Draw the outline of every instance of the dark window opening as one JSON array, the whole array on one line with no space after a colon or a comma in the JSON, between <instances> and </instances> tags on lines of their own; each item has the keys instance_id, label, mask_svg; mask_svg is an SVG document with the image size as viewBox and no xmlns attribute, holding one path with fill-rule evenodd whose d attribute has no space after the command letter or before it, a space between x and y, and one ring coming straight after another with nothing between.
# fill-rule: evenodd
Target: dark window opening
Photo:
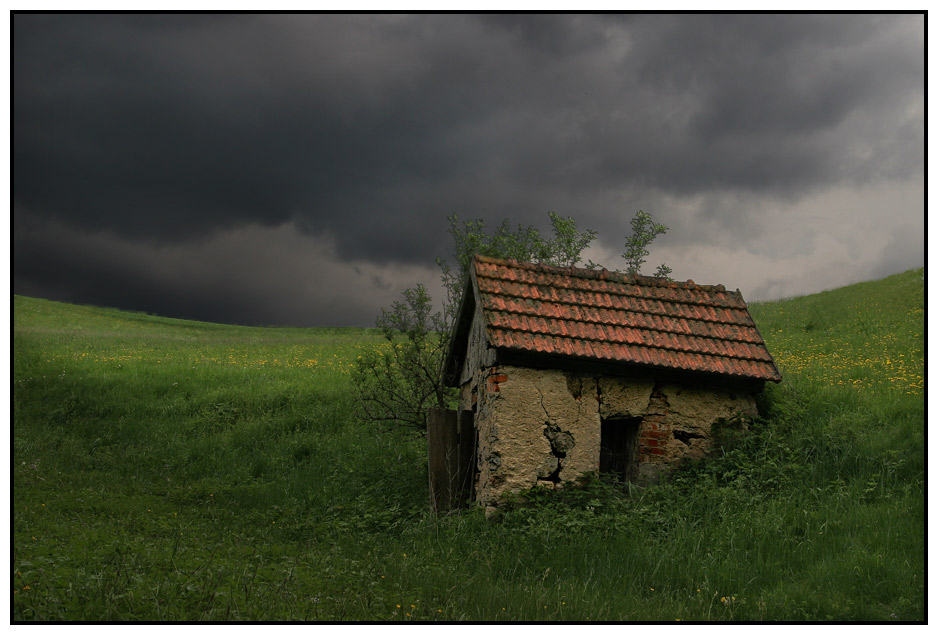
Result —
<instances>
[{"instance_id":1,"label":"dark window opening","mask_svg":"<svg viewBox=\"0 0 938 635\"><path fill-rule=\"evenodd\" d=\"M615 480L623 482L632 481L636 474L638 432L642 421L640 417L605 418L601 422L600 458L599 472L605 475L610 476Z\"/></svg>"}]
</instances>

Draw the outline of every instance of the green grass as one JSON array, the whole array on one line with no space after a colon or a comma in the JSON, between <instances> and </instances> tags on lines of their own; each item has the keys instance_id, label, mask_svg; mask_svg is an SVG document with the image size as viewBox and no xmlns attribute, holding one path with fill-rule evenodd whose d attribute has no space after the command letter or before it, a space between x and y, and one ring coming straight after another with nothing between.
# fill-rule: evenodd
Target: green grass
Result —
<instances>
[{"instance_id":1,"label":"green grass","mask_svg":"<svg viewBox=\"0 0 938 635\"><path fill-rule=\"evenodd\" d=\"M208 324L14 297L12 618L16 620L639 620L643 621L792 620L924 621L924 296L923 269L826 293L752 306L752 312L786 379L759 398L764 419L705 462L686 466L662 486L629 491L596 484L583 490L529 496L527 503L488 521L478 510L436 519L428 510L425 440L402 431L380 432L358 421L348 373L358 354L382 342L377 330L253 328Z\"/></svg>"}]
</instances>

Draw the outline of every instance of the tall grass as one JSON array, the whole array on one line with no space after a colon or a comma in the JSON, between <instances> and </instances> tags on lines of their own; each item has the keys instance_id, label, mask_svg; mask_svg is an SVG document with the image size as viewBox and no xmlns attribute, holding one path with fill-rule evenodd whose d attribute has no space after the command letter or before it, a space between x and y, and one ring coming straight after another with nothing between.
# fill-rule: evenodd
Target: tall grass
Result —
<instances>
[{"instance_id":1,"label":"tall grass","mask_svg":"<svg viewBox=\"0 0 938 635\"><path fill-rule=\"evenodd\" d=\"M380 432L357 421L347 373L360 351L382 344L377 330L251 328L204 324L19 297L14 298L13 544L11 576L14 620L701 620L924 620L924 295L921 270L886 279L793 300L755 305L751 310L786 379L759 399L763 420L704 462L684 466L666 484L641 490L594 485L551 495L539 492L491 521L475 510L438 519L428 512L425 440L404 432Z\"/></svg>"}]
</instances>

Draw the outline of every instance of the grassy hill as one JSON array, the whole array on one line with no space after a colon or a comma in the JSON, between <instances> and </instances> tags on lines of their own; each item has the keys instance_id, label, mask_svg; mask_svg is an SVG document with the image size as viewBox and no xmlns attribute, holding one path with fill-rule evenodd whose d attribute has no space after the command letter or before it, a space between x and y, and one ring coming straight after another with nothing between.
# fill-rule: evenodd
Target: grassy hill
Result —
<instances>
[{"instance_id":1,"label":"grassy hill","mask_svg":"<svg viewBox=\"0 0 938 635\"><path fill-rule=\"evenodd\" d=\"M361 351L381 343L376 330L255 328L198 323L15 296L13 311L13 420L12 615L15 620L859 620L924 620L924 270L810 296L752 306L753 314L786 379L759 400L764 420L705 462L685 466L665 485L633 491L597 486L533 500L491 522L475 511L438 519L428 512L425 440L402 432L379 432L357 421L348 373Z\"/></svg>"}]
</instances>

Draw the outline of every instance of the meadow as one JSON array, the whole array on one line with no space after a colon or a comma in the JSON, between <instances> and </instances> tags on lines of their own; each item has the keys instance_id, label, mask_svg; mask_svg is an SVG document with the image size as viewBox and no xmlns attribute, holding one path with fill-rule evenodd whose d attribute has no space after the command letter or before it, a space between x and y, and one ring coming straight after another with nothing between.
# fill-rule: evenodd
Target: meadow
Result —
<instances>
[{"instance_id":1,"label":"meadow","mask_svg":"<svg viewBox=\"0 0 938 635\"><path fill-rule=\"evenodd\" d=\"M785 378L759 397L761 417L746 434L724 439L721 449L706 461L685 465L663 484L643 489L617 488L598 482L582 489L526 496L524 503L490 521L477 509L438 518L429 512L425 439L406 430L382 431L358 420L349 374L357 355L383 342L377 329L258 328L208 324L15 296L13 303L13 358L11 616L16 621L328 620L385 621L923 621L925 615L924 269L814 295L754 305L750 309Z\"/></svg>"}]
</instances>

